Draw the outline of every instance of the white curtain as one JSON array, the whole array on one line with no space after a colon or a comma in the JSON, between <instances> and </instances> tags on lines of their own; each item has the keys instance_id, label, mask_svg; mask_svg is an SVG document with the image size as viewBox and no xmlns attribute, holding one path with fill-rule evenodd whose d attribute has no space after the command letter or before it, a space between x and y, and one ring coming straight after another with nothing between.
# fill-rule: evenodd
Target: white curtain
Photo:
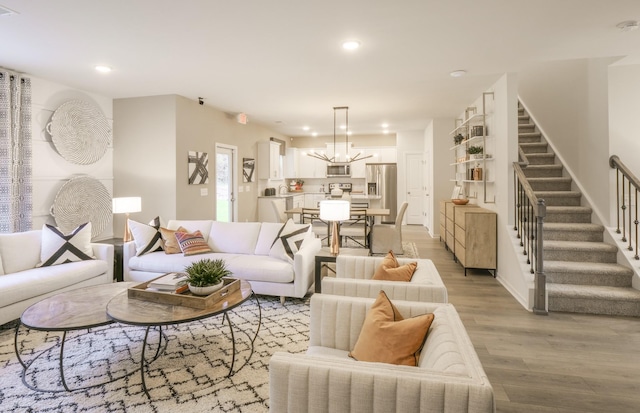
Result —
<instances>
[{"instance_id":1,"label":"white curtain","mask_svg":"<svg viewBox=\"0 0 640 413\"><path fill-rule=\"evenodd\" d=\"M32 229L32 158L31 135L31 79L0 69L0 233L22 232Z\"/></svg>"}]
</instances>

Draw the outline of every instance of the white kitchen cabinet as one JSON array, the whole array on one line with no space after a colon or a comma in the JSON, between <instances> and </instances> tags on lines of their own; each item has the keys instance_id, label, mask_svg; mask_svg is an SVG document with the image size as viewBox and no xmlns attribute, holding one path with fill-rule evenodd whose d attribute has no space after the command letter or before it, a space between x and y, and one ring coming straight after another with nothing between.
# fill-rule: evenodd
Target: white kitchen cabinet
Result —
<instances>
[{"instance_id":1,"label":"white kitchen cabinet","mask_svg":"<svg viewBox=\"0 0 640 413\"><path fill-rule=\"evenodd\" d=\"M284 164L284 177L287 179L296 178L300 178L299 171L299 154L300 150L297 148L287 148L286 152L286 156Z\"/></svg>"},{"instance_id":2,"label":"white kitchen cabinet","mask_svg":"<svg viewBox=\"0 0 640 413\"><path fill-rule=\"evenodd\" d=\"M284 179L283 172L283 158L280 154L280 143L272 141L258 142L258 175L259 179L282 180Z\"/></svg>"},{"instance_id":3,"label":"white kitchen cabinet","mask_svg":"<svg viewBox=\"0 0 640 413\"><path fill-rule=\"evenodd\" d=\"M319 148L309 148L311 149L298 150L298 178L326 178L326 168L327 162L307 155L307 153L313 150L317 153L324 153L326 150Z\"/></svg>"}]
</instances>

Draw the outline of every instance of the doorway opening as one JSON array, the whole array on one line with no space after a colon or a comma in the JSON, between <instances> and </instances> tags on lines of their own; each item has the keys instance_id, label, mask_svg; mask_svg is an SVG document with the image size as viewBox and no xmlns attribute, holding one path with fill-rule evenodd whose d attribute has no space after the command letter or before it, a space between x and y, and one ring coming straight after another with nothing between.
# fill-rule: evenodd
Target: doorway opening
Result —
<instances>
[{"instance_id":1,"label":"doorway opening","mask_svg":"<svg viewBox=\"0 0 640 413\"><path fill-rule=\"evenodd\" d=\"M236 175L237 157L237 147L218 143L217 142L215 147L216 159L216 220L222 222L233 222L237 220L237 207L235 194L237 193L237 179Z\"/></svg>"}]
</instances>

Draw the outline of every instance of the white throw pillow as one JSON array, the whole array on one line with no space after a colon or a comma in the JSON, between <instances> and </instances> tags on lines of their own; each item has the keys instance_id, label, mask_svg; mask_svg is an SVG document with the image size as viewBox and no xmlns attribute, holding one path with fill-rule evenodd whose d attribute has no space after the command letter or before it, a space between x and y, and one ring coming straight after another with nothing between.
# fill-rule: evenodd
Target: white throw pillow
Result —
<instances>
[{"instance_id":1,"label":"white throw pillow","mask_svg":"<svg viewBox=\"0 0 640 413\"><path fill-rule=\"evenodd\" d=\"M128 224L136 246L136 256L140 256L152 252L163 250L162 236L160 231L161 223L160 217L155 217L148 225L128 219Z\"/></svg>"},{"instance_id":2,"label":"white throw pillow","mask_svg":"<svg viewBox=\"0 0 640 413\"><path fill-rule=\"evenodd\" d=\"M81 225L68 234L63 234L59 228L46 224L42 227L41 257L41 261L36 267L43 267L57 265L72 262L95 259L91 245L91 223L89 222Z\"/></svg>"},{"instance_id":3,"label":"white throw pillow","mask_svg":"<svg viewBox=\"0 0 640 413\"><path fill-rule=\"evenodd\" d=\"M292 219L288 219L276 237L269 252L269 256L293 263L295 253L301 248L303 243L306 238L308 233L311 229L310 225L301 226L294 223Z\"/></svg>"}]
</instances>

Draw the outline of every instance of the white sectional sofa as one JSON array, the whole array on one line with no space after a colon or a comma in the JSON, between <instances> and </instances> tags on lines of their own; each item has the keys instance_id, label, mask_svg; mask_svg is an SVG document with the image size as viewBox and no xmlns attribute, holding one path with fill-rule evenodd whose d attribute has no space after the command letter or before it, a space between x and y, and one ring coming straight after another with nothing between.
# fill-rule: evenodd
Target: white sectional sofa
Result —
<instances>
[{"instance_id":1,"label":"white sectional sofa","mask_svg":"<svg viewBox=\"0 0 640 413\"><path fill-rule=\"evenodd\" d=\"M91 244L96 259L36 268L41 259L41 229L23 232L7 234L0 234L0 324L19 318L24 310L31 305L51 295L81 287L109 283L113 282L114 249L113 245L95 243Z\"/></svg>"},{"instance_id":2,"label":"white sectional sofa","mask_svg":"<svg viewBox=\"0 0 640 413\"><path fill-rule=\"evenodd\" d=\"M233 273L232 277L243 279L250 282L255 293L280 297L283 303L286 297L304 297L313 283L315 256L321 247L321 241L310 231L300 250L295 253L293 263L269 255L272 245L283 225L279 223L241 222L221 222L210 220L170 220L167 224L167 229L177 230L181 226L189 232L199 230L214 252L188 256L181 254L165 254L164 250L137 256L134 242L126 243L123 248L124 280L144 282L168 272L179 272L192 262L206 258L216 259L222 258ZM298 229L306 226L294 224Z\"/></svg>"},{"instance_id":3,"label":"white sectional sofa","mask_svg":"<svg viewBox=\"0 0 640 413\"><path fill-rule=\"evenodd\" d=\"M495 413L495 404L493 390L457 312L451 304L393 301L404 318L432 312L435 316L422 351L417 367L358 361L347 356L357 341L367 312L375 300L368 298L336 296L322 293L311 296L310 344L306 354L275 353L270 360L270 412L344 413L349 412L399 412L408 413L431 412L454 413Z\"/></svg>"},{"instance_id":4,"label":"white sectional sofa","mask_svg":"<svg viewBox=\"0 0 640 413\"><path fill-rule=\"evenodd\" d=\"M418 264L410 282L374 280L372 279L376 270L383 261L384 257L343 256L336 257L336 272L335 277L324 277L322 281L322 292L328 294L376 298L382 289L391 300L418 301L440 303L446 303L448 299L446 288L435 266L431 260L423 259L397 258L398 264L403 265L414 261Z\"/></svg>"}]
</instances>

